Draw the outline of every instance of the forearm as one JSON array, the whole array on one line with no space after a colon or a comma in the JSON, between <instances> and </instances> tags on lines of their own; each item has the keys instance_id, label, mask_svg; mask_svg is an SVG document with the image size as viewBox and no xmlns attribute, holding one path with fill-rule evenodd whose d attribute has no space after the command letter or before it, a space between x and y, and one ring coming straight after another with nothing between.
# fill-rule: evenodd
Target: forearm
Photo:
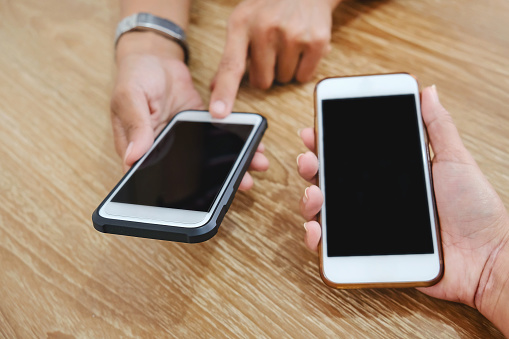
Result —
<instances>
[{"instance_id":1,"label":"forearm","mask_svg":"<svg viewBox=\"0 0 509 339\"><path fill-rule=\"evenodd\" d=\"M498 305L496 314L491 314L489 318L497 328L499 328L504 335L509 338L509 321L508 323L509 317L509 281L507 276L499 278L504 278L505 280L501 286L501 291L497 303ZM507 267L509 267L509 260L506 264Z\"/></svg>"},{"instance_id":2,"label":"forearm","mask_svg":"<svg viewBox=\"0 0 509 339\"><path fill-rule=\"evenodd\" d=\"M480 282L480 288L482 288L480 301L477 307L480 312L498 328L499 328L504 335L509 338L509 234L501 245L493 260L494 261L488 273L488 277ZM509 230L509 220L506 224ZM490 266L488 264L485 269Z\"/></svg>"}]
</instances>

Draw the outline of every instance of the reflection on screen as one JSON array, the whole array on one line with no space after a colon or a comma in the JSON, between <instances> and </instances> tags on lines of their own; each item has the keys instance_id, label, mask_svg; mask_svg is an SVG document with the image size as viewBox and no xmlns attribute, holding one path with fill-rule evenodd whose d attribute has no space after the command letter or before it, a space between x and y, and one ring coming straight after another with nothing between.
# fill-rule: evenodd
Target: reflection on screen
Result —
<instances>
[{"instance_id":1,"label":"reflection on screen","mask_svg":"<svg viewBox=\"0 0 509 339\"><path fill-rule=\"evenodd\" d=\"M192 210L205 212L209 211L215 198L229 174L252 130L252 125L178 121L158 144L144 162L112 199L113 202L127 203L140 205Z\"/></svg>"},{"instance_id":2,"label":"reflection on screen","mask_svg":"<svg viewBox=\"0 0 509 339\"><path fill-rule=\"evenodd\" d=\"M409 95L324 100L322 104L323 120L324 165L326 204L327 240L328 256L351 256L417 254L433 253L431 225L427 198L414 95Z\"/></svg>"}]
</instances>

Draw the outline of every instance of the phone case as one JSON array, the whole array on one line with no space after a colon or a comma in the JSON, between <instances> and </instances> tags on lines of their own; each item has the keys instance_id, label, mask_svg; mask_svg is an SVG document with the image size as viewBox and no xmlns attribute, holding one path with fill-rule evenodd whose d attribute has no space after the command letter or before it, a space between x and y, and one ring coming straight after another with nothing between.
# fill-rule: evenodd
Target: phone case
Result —
<instances>
[{"instance_id":1,"label":"phone case","mask_svg":"<svg viewBox=\"0 0 509 339\"><path fill-rule=\"evenodd\" d=\"M233 176L226 189L210 220L205 224L199 227L189 228L156 224L111 219L100 216L98 211L108 199L122 181L121 180L97 208L93 213L92 218L94 228L100 232L138 237L189 243L196 243L208 240L216 234L221 223L232 202L236 192L244 175L248 168L267 127L268 127L267 121L262 115L262 122L254 135L253 139Z\"/></svg>"}]
</instances>

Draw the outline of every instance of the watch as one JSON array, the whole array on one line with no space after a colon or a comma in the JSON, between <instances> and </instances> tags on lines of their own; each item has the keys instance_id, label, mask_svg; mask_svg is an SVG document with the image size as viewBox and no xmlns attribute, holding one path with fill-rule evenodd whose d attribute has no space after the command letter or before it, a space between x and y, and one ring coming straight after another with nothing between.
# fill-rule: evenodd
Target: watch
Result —
<instances>
[{"instance_id":1,"label":"watch","mask_svg":"<svg viewBox=\"0 0 509 339\"><path fill-rule=\"evenodd\" d=\"M116 46L120 37L125 33L132 31L142 31L146 30L153 31L179 44L182 48L184 52L184 60L187 65L189 58L189 48L186 39L186 35L183 29L171 21L148 13L136 13L121 20L117 26L115 38L115 46Z\"/></svg>"}]
</instances>

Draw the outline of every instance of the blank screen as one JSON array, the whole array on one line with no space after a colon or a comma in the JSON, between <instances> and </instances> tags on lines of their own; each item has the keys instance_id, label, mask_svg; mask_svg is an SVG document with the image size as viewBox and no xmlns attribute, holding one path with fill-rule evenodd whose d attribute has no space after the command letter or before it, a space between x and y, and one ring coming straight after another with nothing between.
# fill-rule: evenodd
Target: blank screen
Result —
<instances>
[{"instance_id":1,"label":"blank screen","mask_svg":"<svg viewBox=\"0 0 509 339\"><path fill-rule=\"evenodd\" d=\"M114 202L208 212L211 208L214 200L232 169L253 128L253 125L233 124L221 124L201 122L178 121L157 145L151 153L113 198Z\"/></svg>"},{"instance_id":2,"label":"blank screen","mask_svg":"<svg viewBox=\"0 0 509 339\"><path fill-rule=\"evenodd\" d=\"M342 256L392 255L433 253L431 226L417 116L414 95L391 96L322 100L324 165L325 189L327 248L329 257Z\"/></svg>"}]
</instances>

